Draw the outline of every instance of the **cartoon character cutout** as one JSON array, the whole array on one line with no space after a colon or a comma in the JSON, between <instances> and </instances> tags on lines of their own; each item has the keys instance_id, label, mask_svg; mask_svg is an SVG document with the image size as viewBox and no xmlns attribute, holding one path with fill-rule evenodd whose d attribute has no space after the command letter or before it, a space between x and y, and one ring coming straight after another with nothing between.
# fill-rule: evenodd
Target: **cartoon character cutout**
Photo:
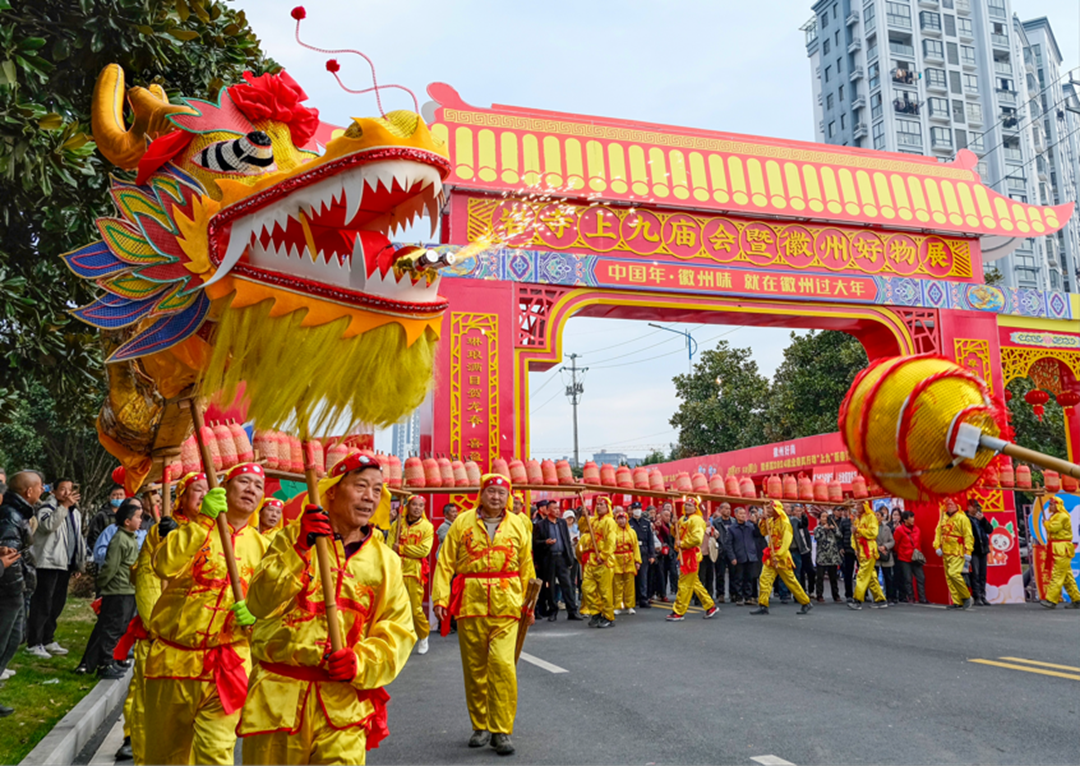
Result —
<instances>
[{"instance_id":1,"label":"cartoon character cutout","mask_svg":"<svg viewBox=\"0 0 1080 766\"><path fill-rule=\"evenodd\" d=\"M992 530L989 536L990 548L987 558L987 566L993 566L1006 565L1008 558L1008 553L1016 544L1015 532L1011 521L1004 525L999 525L997 519L991 519Z\"/></svg>"}]
</instances>

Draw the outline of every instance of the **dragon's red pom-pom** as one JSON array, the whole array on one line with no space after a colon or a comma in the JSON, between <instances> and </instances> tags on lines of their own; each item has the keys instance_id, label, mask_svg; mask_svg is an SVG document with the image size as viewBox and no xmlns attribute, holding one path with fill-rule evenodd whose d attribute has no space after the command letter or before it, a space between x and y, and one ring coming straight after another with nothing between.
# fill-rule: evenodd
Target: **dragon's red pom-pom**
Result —
<instances>
[{"instance_id":1,"label":"dragon's red pom-pom","mask_svg":"<svg viewBox=\"0 0 1080 766\"><path fill-rule=\"evenodd\" d=\"M302 6L298 6L292 9L291 14L292 18L298 21L302 20L306 18L306 9Z\"/></svg>"},{"instance_id":2,"label":"dragon's red pom-pom","mask_svg":"<svg viewBox=\"0 0 1080 766\"><path fill-rule=\"evenodd\" d=\"M326 63L326 70L332 73L337 73L340 69L340 65L336 59L329 59Z\"/></svg>"}]
</instances>

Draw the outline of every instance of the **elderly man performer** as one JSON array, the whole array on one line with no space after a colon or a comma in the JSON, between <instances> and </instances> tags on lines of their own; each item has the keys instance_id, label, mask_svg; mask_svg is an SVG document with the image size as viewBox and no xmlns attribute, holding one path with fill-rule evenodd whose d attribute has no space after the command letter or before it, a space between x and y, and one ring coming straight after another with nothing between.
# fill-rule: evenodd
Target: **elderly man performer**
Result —
<instances>
[{"instance_id":1,"label":"elderly man performer","mask_svg":"<svg viewBox=\"0 0 1080 766\"><path fill-rule=\"evenodd\" d=\"M519 621L534 622L534 616L523 611L524 594L528 583L534 577L531 530L520 515L510 512L511 482L499 474L487 474L482 477L477 509L460 513L446 536L435 571L432 598L440 624L448 630L451 615L456 618L467 700L473 731L468 744L476 749L490 743L499 755L510 755L515 751L511 740L517 704L517 685L514 655Z\"/></svg>"}]
</instances>

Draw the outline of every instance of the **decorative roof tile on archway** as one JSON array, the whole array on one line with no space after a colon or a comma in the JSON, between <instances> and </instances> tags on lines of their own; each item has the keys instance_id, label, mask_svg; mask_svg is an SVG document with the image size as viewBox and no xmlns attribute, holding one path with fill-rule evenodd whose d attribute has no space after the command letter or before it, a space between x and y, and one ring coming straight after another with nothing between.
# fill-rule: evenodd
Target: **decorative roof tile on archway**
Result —
<instances>
[{"instance_id":1,"label":"decorative roof tile on archway","mask_svg":"<svg viewBox=\"0 0 1080 766\"><path fill-rule=\"evenodd\" d=\"M619 203L665 205L713 211L816 219L935 231L1000 240L1050 234L1060 229L1071 216L1075 202L1056 206L1028 205L1001 195L984 185L975 171L977 156L963 149L952 163L940 163L929 157L743 135L499 105L483 108L466 104L451 86L434 82L427 91L437 103L432 132L448 143L453 166L448 185L497 193L531 191Z\"/></svg>"}]
</instances>

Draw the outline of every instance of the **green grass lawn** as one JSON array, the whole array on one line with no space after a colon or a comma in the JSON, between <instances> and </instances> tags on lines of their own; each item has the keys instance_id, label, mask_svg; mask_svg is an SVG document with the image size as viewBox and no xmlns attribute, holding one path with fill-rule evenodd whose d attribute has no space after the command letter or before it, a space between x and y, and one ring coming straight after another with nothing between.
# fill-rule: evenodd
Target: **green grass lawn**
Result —
<instances>
[{"instance_id":1,"label":"green grass lawn","mask_svg":"<svg viewBox=\"0 0 1080 766\"><path fill-rule=\"evenodd\" d=\"M69 597L57 627L56 640L70 652L67 656L43 660L29 655L22 646L9 666L17 671L17 675L0 685L0 704L15 708L14 714L0 721L0 764L18 764L67 712L71 710L96 684L97 678L91 675L78 676L73 672L81 657L96 619L87 598Z\"/></svg>"}]
</instances>

